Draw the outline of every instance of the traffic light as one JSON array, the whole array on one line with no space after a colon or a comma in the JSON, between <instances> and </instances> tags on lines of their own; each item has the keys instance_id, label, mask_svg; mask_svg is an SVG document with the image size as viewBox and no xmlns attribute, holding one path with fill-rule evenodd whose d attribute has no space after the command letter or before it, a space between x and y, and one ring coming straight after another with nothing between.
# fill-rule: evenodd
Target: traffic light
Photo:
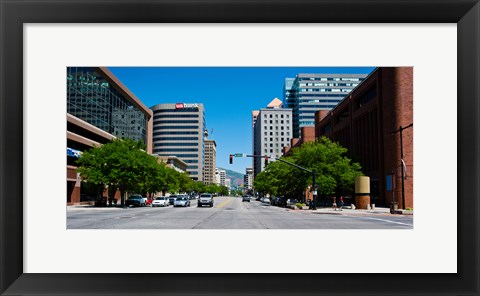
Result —
<instances>
[{"instance_id":1,"label":"traffic light","mask_svg":"<svg viewBox=\"0 0 480 296\"><path fill-rule=\"evenodd\" d=\"M229 161L231 165L233 162L233 155L229 155Z\"/></svg>"},{"instance_id":2,"label":"traffic light","mask_svg":"<svg viewBox=\"0 0 480 296\"><path fill-rule=\"evenodd\" d=\"M265 168L268 164L269 157L267 155L265 158Z\"/></svg>"}]
</instances>

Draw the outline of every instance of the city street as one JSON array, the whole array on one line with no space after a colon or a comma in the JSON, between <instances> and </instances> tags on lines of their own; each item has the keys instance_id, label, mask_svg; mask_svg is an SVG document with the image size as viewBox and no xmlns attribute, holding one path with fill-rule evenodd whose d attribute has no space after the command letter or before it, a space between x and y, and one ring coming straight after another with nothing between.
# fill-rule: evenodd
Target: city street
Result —
<instances>
[{"instance_id":1,"label":"city street","mask_svg":"<svg viewBox=\"0 0 480 296\"><path fill-rule=\"evenodd\" d=\"M67 207L67 229L413 229L413 216L395 215L378 213L359 215L353 211L335 212L327 212L304 210L294 210L273 206L253 200L249 202L242 202L242 197L214 197L214 208L206 206L197 208L197 200L191 200L191 207L161 207L117 208Z\"/></svg>"}]
</instances>

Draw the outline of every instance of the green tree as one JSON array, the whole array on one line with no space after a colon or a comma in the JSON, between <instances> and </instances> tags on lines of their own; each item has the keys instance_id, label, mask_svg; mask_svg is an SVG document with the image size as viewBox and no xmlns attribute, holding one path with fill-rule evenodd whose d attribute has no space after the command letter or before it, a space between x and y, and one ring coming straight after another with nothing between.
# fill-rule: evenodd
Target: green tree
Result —
<instances>
[{"instance_id":1,"label":"green tree","mask_svg":"<svg viewBox=\"0 0 480 296\"><path fill-rule=\"evenodd\" d=\"M286 161L316 172L316 182L319 195L345 194L353 191L355 177L362 175L360 164L352 162L349 158L346 157L347 149L331 141L327 137L322 137L316 141L303 144L302 146L292 149L292 155L289 157L282 157L281 159ZM307 187L312 185L312 174L289 165L280 161L273 161L266 167L264 171L257 175L254 181L255 190L264 195L267 194L294 197L301 200Z\"/></svg>"},{"instance_id":2,"label":"green tree","mask_svg":"<svg viewBox=\"0 0 480 296\"><path fill-rule=\"evenodd\" d=\"M321 137L314 142L304 143L301 147L292 149L292 158L296 164L316 171L316 182L318 186L318 193L324 195L329 195L352 192L354 187L355 177L362 175L360 164L352 162L346 155L347 149L332 141L326 137Z\"/></svg>"},{"instance_id":3,"label":"green tree","mask_svg":"<svg viewBox=\"0 0 480 296\"><path fill-rule=\"evenodd\" d=\"M130 139L116 139L101 146L92 148L83 152L82 156L76 161L79 166L77 170L80 174L83 180L104 186L108 186L109 189L119 189L121 194L121 205L124 206L125 202L125 193L129 191L133 191L141 189L146 190L150 190L153 176L158 176L159 165L155 157L145 152L145 146L141 142Z\"/></svg>"}]
</instances>

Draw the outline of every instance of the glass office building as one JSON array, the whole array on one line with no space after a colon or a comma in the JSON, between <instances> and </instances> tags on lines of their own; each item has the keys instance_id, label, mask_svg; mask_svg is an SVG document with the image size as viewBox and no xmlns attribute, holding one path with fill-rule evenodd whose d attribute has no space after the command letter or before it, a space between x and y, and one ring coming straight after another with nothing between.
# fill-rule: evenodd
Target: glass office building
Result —
<instances>
[{"instance_id":1,"label":"glass office building","mask_svg":"<svg viewBox=\"0 0 480 296\"><path fill-rule=\"evenodd\" d=\"M152 113L122 82L118 80L108 68L100 67L67 67L66 72L67 107L67 139L66 143L67 153L67 204L72 205L93 202L98 199L100 194L98 186L87 182L83 182L77 172L76 160L84 150L107 143L117 138L129 138L143 142L146 146L146 151L151 154L152 142L151 144Z\"/></svg>"},{"instance_id":2,"label":"glass office building","mask_svg":"<svg viewBox=\"0 0 480 296\"><path fill-rule=\"evenodd\" d=\"M314 126L315 120L315 112L319 110L331 110L353 89L369 74L298 74L292 82L292 78L285 78L284 92L286 96L284 100L284 107L289 108L293 110L293 137L297 138L301 137L301 127L306 126ZM290 89L287 88L291 85Z\"/></svg>"},{"instance_id":3,"label":"glass office building","mask_svg":"<svg viewBox=\"0 0 480 296\"><path fill-rule=\"evenodd\" d=\"M129 138L141 141L147 145L147 115L139 108L124 94L110 83L96 68L90 67L67 67L67 113L68 113L101 129L119 138Z\"/></svg>"}]
</instances>

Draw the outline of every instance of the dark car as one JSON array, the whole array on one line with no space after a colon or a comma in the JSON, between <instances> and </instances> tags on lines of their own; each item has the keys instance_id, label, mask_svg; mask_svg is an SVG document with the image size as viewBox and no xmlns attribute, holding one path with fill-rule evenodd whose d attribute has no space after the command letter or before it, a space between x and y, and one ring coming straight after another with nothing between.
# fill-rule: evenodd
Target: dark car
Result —
<instances>
[{"instance_id":1,"label":"dark car","mask_svg":"<svg viewBox=\"0 0 480 296\"><path fill-rule=\"evenodd\" d=\"M177 197L177 195L171 195L167 198L169 198L169 203L170 205L174 205L174 203Z\"/></svg>"},{"instance_id":2,"label":"dark car","mask_svg":"<svg viewBox=\"0 0 480 296\"><path fill-rule=\"evenodd\" d=\"M242 202L250 202L251 197L247 195L244 195L242 198Z\"/></svg>"},{"instance_id":3,"label":"dark car","mask_svg":"<svg viewBox=\"0 0 480 296\"><path fill-rule=\"evenodd\" d=\"M206 193L204 193L200 195L198 202L198 207L200 207L204 205L208 205L212 208L214 203L212 194Z\"/></svg>"},{"instance_id":4,"label":"dark car","mask_svg":"<svg viewBox=\"0 0 480 296\"><path fill-rule=\"evenodd\" d=\"M126 206L145 206L146 204L142 196L130 196L126 201Z\"/></svg>"}]
</instances>

